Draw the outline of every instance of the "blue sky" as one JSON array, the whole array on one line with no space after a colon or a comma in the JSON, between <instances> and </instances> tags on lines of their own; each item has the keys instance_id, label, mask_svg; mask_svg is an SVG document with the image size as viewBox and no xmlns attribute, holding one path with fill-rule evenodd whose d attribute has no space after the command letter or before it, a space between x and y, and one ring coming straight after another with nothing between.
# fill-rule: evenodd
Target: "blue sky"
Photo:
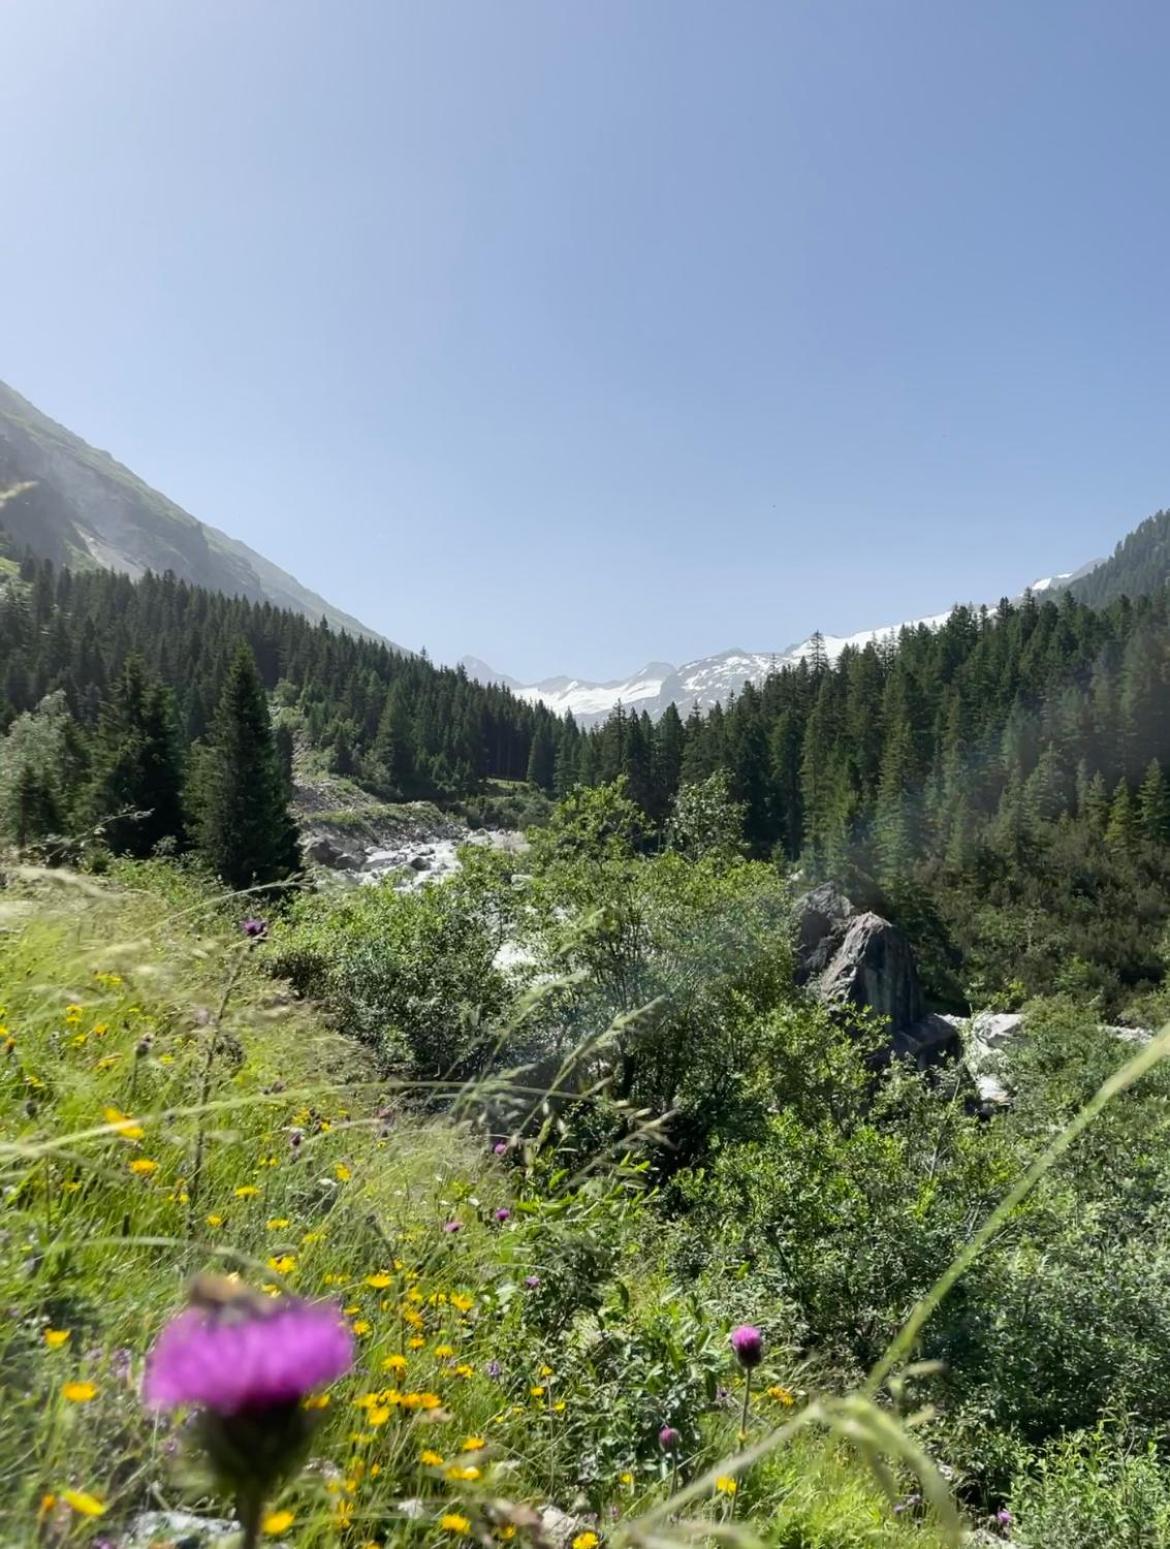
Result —
<instances>
[{"instance_id":1,"label":"blue sky","mask_svg":"<svg viewBox=\"0 0 1170 1549\"><path fill-rule=\"evenodd\" d=\"M1170 6L1133 0L764 0L414 0L5 0L0 9L5 240L0 245L1 377L204 519L236 534L393 638L448 661L470 651L515 674L623 675L651 657L677 661L732 646L775 650L819 627L841 633L988 597L1098 554L1170 496L1170 93Z\"/></svg>"}]
</instances>

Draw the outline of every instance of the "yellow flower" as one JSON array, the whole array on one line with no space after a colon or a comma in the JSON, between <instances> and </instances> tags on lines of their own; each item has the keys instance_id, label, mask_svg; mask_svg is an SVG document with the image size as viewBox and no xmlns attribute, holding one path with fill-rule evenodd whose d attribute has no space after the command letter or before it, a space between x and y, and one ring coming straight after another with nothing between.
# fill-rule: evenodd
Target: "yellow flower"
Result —
<instances>
[{"instance_id":1,"label":"yellow flower","mask_svg":"<svg viewBox=\"0 0 1170 1549\"><path fill-rule=\"evenodd\" d=\"M159 1165L157 1161L147 1158L137 1158L129 1163L129 1168L131 1172L139 1176L148 1176L156 1171Z\"/></svg>"},{"instance_id":2,"label":"yellow flower","mask_svg":"<svg viewBox=\"0 0 1170 1549\"><path fill-rule=\"evenodd\" d=\"M471 1524L469 1519L459 1513L446 1513L440 1519L440 1527L446 1531L458 1534L467 1534L470 1530Z\"/></svg>"},{"instance_id":3,"label":"yellow flower","mask_svg":"<svg viewBox=\"0 0 1170 1549\"><path fill-rule=\"evenodd\" d=\"M376 1273L366 1277L365 1283L369 1286L375 1289L386 1289L392 1282L392 1276L387 1273Z\"/></svg>"},{"instance_id":4,"label":"yellow flower","mask_svg":"<svg viewBox=\"0 0 1170 1549\"><path fill-rule=\"evenodd\" d=\"M463 1293L453 1293L450 1297L450 1303L458 1310L462 1312L470 1311L475 1305L472 1297Z\"/></svg>"},{"instance_id":5,"label":"yellow flower","mask_svg":"<svg viewBox=\"0 0 1170 1549\"><path fill-rule=\"evenodd\" d=\"M287 1275L296 1269L297 1261L295 1256L291 1254L285 1254L267 1259L268 1267L276 1273L282 1275Z\"/></svg>"},{"instance_id":6,"label":"yellow flower","mask_svg":"<svg viewBox=\"0 0 1170 1549\"><path fill-rule=\"evenodd\" d=\"M543 1378L548 1378L555 1375L554 1369L546 1364L541 1366L538 1375Z\"/></svg>"},{"instance_id":7,"label":"yellow flower","mask_svg":"<svg viewBox=\"0 0 1170 1549\"><path fill-rule=\"evenodd\" d=\"M303 1234L301 1240L302 1246L310 1246L319 1242L324 1238L324 1231L311 1231Z\"/></svg>"},{"instance_id":8,"label":"yellow flower","mask_svg":"<svg viewBox=\"0 0 1170 1549\"><path fill-rule=\"evenodd\" d=\"M448 1359L454 1356L456 1350L451 1346L446 1344L442 1344L435 1347L433 1354L438 1359Z\"/></svg>"},{"instance_id":9,"label":"yellow flower","mask_svg":"<svg viewBox=\"0 0 1170 1549\"><path fill-rule=\"evenodd\" d=\"M69 1025L75 1025L81 1020L82 1014L82 1007L76 1004L71 1004L66 1007L64 1021Z\"/></svg>"},{"instance_id":10,"label":"yellow flower","mask_svg":"<svg viewBox=\"0 0 1170 1549\"><path fill-rule=\"evenodd\" d=\"M359 1337L366 1335L371 1331L372 1326L368 1319L356 1319L351 1325L353 1333Z\"/></svg>"},{"instance_id":11,"label":"yellow flower","mask_svg":"<svg viewBox=\"0 0 1170 1549\"><path fill-rule=\"evenodd\" d=\"M352 1177L352 1171L345 1163L338 1163L334 1168L335 1175L340 1182L348 1182Z\"/></svg>"},{"instance_id":12,"label":"yellow flower","mask_svg":"<svg viewBox=\"0 0 1170 1549\"><path fill-rule=\"evenodd\" d=\"M315 1411L323 1410L329 1406L330 1402L330 1395L326 1394L320 1394L307 1397L303 1400L302 1407L307 1410Z\"/></svg>"},{"instance_id":13,"label":"yellow flower","mask_svg":"<svg viewBox=\"0 0 1170 1549\"><path fill-rule=\"evenodd\" d=\"M49 1328L44 1331L44 1341L48 1348L52 1350L60 1349L71 1339L71 1331L53 1329Z\"/></svg>"},{"instance_id":14,"label":"yellow flower","mask_svg":"<svg viewBox=\"0 0 1170 1549\"><path fill-rule=\"evenodd\" d=\"M504 1542L509 1542L515 1538L517 1530L515 1524L506 1524L498 1530L497 1537Z\"/></svg>"},{"instance_id":15,"label":"yellow flower","mask_svg":"<svg viewBox=\"0 0 1170 1549\"><path fill-rule=\"evenodd\" d=\"M623 1486L628 1487L632 1486L635 1481L635 1475L629 1471L625 1471L619 1477L619 1481Z\"/></svg>"},{"instance_id":16,"label":"yellow flower","mask_svg":"<svg viewBox=\"0 0 1170 1549\"><path fill-rule=\"evenodd\" d=\"M94 1068L99 1071L104 1071L109 1069L120 1060L122 1056L119 1052L115 1052L102 1057L97 1061Z\"/></svg>"},{"instance_id":17,"label":"yellow flower","mask_svg":"<svg viewBox=\"0 0 1170 1549\"><path fill-rule=\"evenodd\" d=\"M408 1363L404 1355L399 1354L395 1354L385 1358L382 1363L382 1368L385 1370L400 1373L405 1371Z\"/></svg>"},{"instance_id":18,"label":"yellow flower","mask_svg":"<svg viewBox=\"0 0 1170 1549\"><path fill-rule=\"evenodd\" d=\"M572 1549L596 1549L599 1542L598 1535L591 1531L586 1531L577 1535L572 1541Z\"/></svg>"},{"instance_id":19,"label":"yellow flower","mask_svg":"<svg viewBox=\"0 0 1170 1549\"><path fill-rule=\"evenodd\" d=\"M414 1308L409 1306L401 1308L401 1314L402 1320L410 1326L416 1328L421 1327L424 1323L423 1315Z\"/></svg>"},{"instance_id":20,"label":"yellow flower","mask_svg":"<svg viewBox=\"0 0 1170 1549\"><path fill-rule=\"evenodd\" d=\"M552 1409L557 1413L562 1413L566 1410L567 1405L565 1400L559 1400L553 1404Z\"/></svg>"},{"instance_id":21,"label":"yellow flower","mask_svg":"<svg viewBox=\"0 0 1170 1549\"><path fill-rule=\"evenodd\" d=\"M481 1477L481 1470L474 1466L452 1466L445 1471L447 1479L453 1481L475 1481Z\"/></svg>"},{"instance_id":22,"label":"yellow flower","mask_svg":"<svg viewBox=\"0 0 1170 1549\"><path fill-rule=\"evenodd\" d=\"M65 1383L62 1388L62 1395L68 1402L77 1403L86 1403L90 1401L96 1396L98 1389L94 1383L87 1381L71 1381Z\"/></svg>"},{"instance_id":23,"label":"yellow flower","mask_svg":"<svg viewBox=\"0 0 1170 1549\"><path fill-rule=\"evenodd\" d=\"M205 1216L206 1224L214 1228L222 1226L224 1220L223 1216L216 1213L212 1213Z\"/></svg>"},{"instance_id":24,"label":"yellow flower","mask_svg":"<svg viewBox=\"0 0 1170 1549\"><path fill-rule=\"evenodd\" d=\"M245 1184L237 1187L234 1191L235 1197L243 1199L254 1197L260 1192L257 1186L249 1184Z\"/></svg>"},{"instance_id":25,"label":"yellow flower","mask_svg":"<svg viewBox=\"0 0 1170 1549\"><path fill-rule=\"evenodd\" d=\"M795 1395L788 1389L781 1385L773 1385L766 1390L768 1396L779 1403L784 1407L791 1407L796 1403Z\"/></svg>"},{"instance_id":26,"label":"yellow flower","mask_svg":"<svg viewBox=\"0 0 1170 1549\"><path fill-rule=\"evenodd\" d=\"M485 1437L477 1435L468 1435L463 1441L461 1445L461 1451L466 1452L475 1452L483 1450L487 1445Z\"/></svg>"},{"instance_id":27,"label":"yellow flower","mask_svg":"<svg viewBox=\"0 0 1170 1549\"><path fill-rule=\"evenodd\" d=\"M738 1481L732 1476L723 1475L718 1477L715 1482L715 1488L718 1493L733 1497L738 1491Z\"/></svg>"},{"instance_id":28,"label":"yellow flower","mask_svg":"<svg viewBox=\"0 0 1170 1549\"><path fill-rule=\"evenodd\" d=\"M389 1405L379 1405L369 1409L367 1413L367 1421L371 1427L378 1427L386 1423L391 1416L392 1410Z\"/></svg>"},{"instance_id":29,"label":"yellow flower","mask_svg":"<svg viewBox=\"0 0 1170 1549\"><path fill-rule=\"evenodd\" d=\"M263 1518L262 1526L265 1534L273 1536L279 1535L288 1529L295 1521L295 1513L290 1510L284 1509L269 1513Z\"/></svg>"},{"instance_id":30,"label":"yellow flower","mask_svg":"<svg viewBox=\"0 0 1170 1549\"><path fill-rule=\"evenodd\" d=\"M267 1230L281 1230L286 1228L291 1224L288 1218L270 1218L266 1223Z\"/></svg>"},{"instance_id":31,"label":"yellow flower","mask_svg":"<svg viewBox=\"0 0 1170 1549\"><path fill-rule=\"evenodd\" d=\"M332 1520L337 1527L347 1527L352 1523L353 1509L352 1504L347 1501L340 1501L334 1511Z\"/></svg>"},{"instance_id":32,"label":"yellow flower","mask_svg":"<svg viewBox=\"0 0 1170 1549\"><path fill-rule=\"evenodd\" d=\"M408 1349L417 1350L424 1348L426 1342L424 1338L420 1336L413 1336L408 1341Z\"/></svg>"},{"instance_id":33,"label":"yellow flower","mask_svg":"<svg viewBox=\"0 0 1170 1549\"><path fill-rule=\"evenodd\" d=\"M474 1367L467 1363L460 1363L454 1367L454 1374L459 1377L464 1378L470 1378L474 1372Z\"/></svg>"},{"instance_id":34,"label":"yellow flower","mask_svg":"<svg viewBox=\"0 0 1170 1549\"><path fill-rule=\"evenodd\" d=\"M439 1467L443 1465L445 1460L442 1454L430 1449L424 1449L419 1456L419 1461L421 1465L428 1467Z\"/></svg>"},{"instance_id":35,"label":"yellow flower","mask_svg":"<svg viewBox=\"0 0 1170 1549\"><path fill-rule=\"evenodd\" d=\"M101 1517L106 1511L106 1506L93 1495L87 1492L68 1490L61 1491L61 1498L74 1511L81 1515L92 1518Z\"/></svg>"},{"instance_id":36,"label":"yellow flower","mask_svg":"<svg viewBox=\"0 0 1170 1549\"><path fill-rule=\"evenodd\" d=\"M530 1395L534 1398L539 1398L544 1396L546 1390L543 1386L535 1385L530 1388Z\"/></svg>"},{"instance_id":37,"label":"yellow flower","mask_svg":"<svg viewBox=\"0 0 1170 1549\"><path fill-rule=\"evenodd\" d=\"M420 1407L425 1410L433 1410L441 1407L441 1401L440 1396L432 1392L425 1392L419 1395L419 1399Z\"/></svg>"},{"instance_id":38,"label":"yellow flower","mask_svg":"<svg viewBox=\"0 0 1170 1549\"><path fill-rule=\"evenodd\" d=\"M131 1141L141 1140L145 1132L141 1125L115 1107L106 1107L103 1111L103 1117L107 1123L116 1127L117 1133L125 1139Z\"/></svg>"},{"instance_id":39,"label":"yellow flower","mask_svg":"<svg viewBox=\"0 0 1170 1549\"><path fill-rule=\"evenodd\" d=\"M38 1513L39 1517L43 1517L51 1511L56 1504L56 1496L52 1493L45 1493L41 1499Z\"/></svg>"}]
</instances>

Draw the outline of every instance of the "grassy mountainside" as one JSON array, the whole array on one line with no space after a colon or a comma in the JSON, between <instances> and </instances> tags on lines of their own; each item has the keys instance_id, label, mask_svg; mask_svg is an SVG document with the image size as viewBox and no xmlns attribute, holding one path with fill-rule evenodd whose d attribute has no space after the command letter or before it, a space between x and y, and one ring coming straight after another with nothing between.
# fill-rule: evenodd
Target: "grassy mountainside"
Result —
<instances>
[{"instance_id":1,"label":"grassy mountainside","mask_svg":"<svg viewBox=\"0 0 1170 1549\"><path fill-rule=\"evenodd\" d=\"M356 619L338 609L246 545L197 520L112 458L49 418L0 381L0 490L13 492L3 504L3 523L18 543L56 562L77 567L100 565L138 576L148 569L161 573L170 570L182 579L218 592L276 604L357 635L381 638Z\"/></svg>"},{"instance_id":2,"label":"grassy mountainside","mask_svg":"<svg viewBox=\"0 0 1170 1549\"><path fill-rule=\"evenodd\" d=\"M1164 590L1170 578L1170 511L1163 510L1150 516L1118 543L1113 555L1083 577L1074 581L1068 588L1079 601L1096 608L1104 607L1124 596L1134 599Z\"/></svg>"}]
</instances>

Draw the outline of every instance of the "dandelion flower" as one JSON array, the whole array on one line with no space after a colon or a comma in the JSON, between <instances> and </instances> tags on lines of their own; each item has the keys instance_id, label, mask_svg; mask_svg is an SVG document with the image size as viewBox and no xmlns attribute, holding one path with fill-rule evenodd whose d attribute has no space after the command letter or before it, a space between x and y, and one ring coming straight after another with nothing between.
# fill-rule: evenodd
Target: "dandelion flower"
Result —
<instances>
[{"instance_id":1,"label":"dandelion flower","mask_svg":"<svg viewBox=\"0 0 1170 1549\"><path fill-rule=\"evenodd\" d=\"M62 1395L68 1402L81 1404L90 1402L95 1398L98 1392L97 1386L91 1381L67 1381L62 1388Z\"/></svg>"},{"instance_id":2,"label":"dandelion flower","mask_svg":"<svg viewBox=\"0 0 1170 1549\"><path fill-rule=\"evenodd\" d=\"M442 1454L430 1449L424 1449L419 1456L419 1461L421 1465L428 1467L439 1467L443 1465L445 1460Z\"/></svg>"},{"instance_id":3,"label":"dandelion flower","mask_svg":"<svg viewBox=\"0 0 1170 1549\"><path fill-rule=\"evenodd\" d=\"M268 1267L276 1274L287 1275L296 1269L297 1263L295 1255L285 1254L269 1258Z\"/></svg>"},{"instance_id":4,"label":"dandelion flower","mask_svg":"<svg viewBox=\"0 0 1170 1549\"><path fill-rule=\"evenodd\" d=\"M354 1334L360 1337L364 1336L370 1332L372 1326L368 1319L355 1319L351 1325L352 1330Z\"/></svg>"},{"instance_id":5,"label":"dandelion flower","mask_svg":"<svg viewBox=\"0 0 1170 1549\"><path fill-rule=\"evenodd\" d=\"M236 1198L245 1199L254 1197L260 1193L259 1189L256 1185L246 1184L235 1188L234 1193Z\"/></svg>"},{"instance_id":6,"label":"dandelion flower","mask_svg":"<svg viewBox=\"0 0 1170 1549\"><path fill-rule=\"evenodd\" d=\"M399 1354L395 1354L385 1358L382 1362L382 1366L383 1370L399 1373L405 1372L408 1363L404 1355Z\"/></svg>"},{"instance_id":7,"label":"dandelion flower","mask_svg":"<svg viewBox=\"0 0 1170 1549\"><path fill-rule=\"evenodd\" d=\"M107 1508L103 1502L93 1495L87 1492L66 1489L61 1492L61 1498L72 1510L80 1515L91 1518L99 1517L105 1514Z\"/></svg>"},{"instance_id":8,"label":"dandelion flower","mask_svg":"<svg viewBox=\"0 0 1170 1549\"><path fill-rule=\"evenodd\" d=\"M289 1227L290 1223L289 1218L283 1218L275 1217L267 1220L266 1225L266 1230L282 1230Z\"/></svg>"},{"instance_id":9,"label":"dandelion flower","mask_svg":"<svg viewBox=\"0 0 1170 1549\"><path fill-rule=\"evenodd\" d=\"M267 1535L274 1536L284 1533L295 1522L295 1513L287 1508L266 1514L262 1523L263 1532Z\"/></svg>"},{"instance_id":10,"label":"dandelion flower","mask_svg":"<svg viewBox=\"0 0 1170 1549\"><path fill-rule=\"evenodd\" d=\"M572 1542L572 1549L597 1549L600 1539L594 1531L585 1531L575 1536Z\"/></svg>"},{"instance_id":11,"label":"dandelion flower","mask_svg":"<svg viewBox=\"0 0 1170 1549\"><path fill-rule=\"evenodd\" d=\"M470 1519L458 1513L446 1513L440 1519L439 1526L445 1531L461 1535L469 1532L471 1527Z\"/></svg>"},{"instance_id":12,"label":"dandelion flower","mask_svg":"<svg viewBox=\"0 0 1170 1549\"><path fill-rule=\"evenodd\" d=\"M217 1213L210 1213L205 1218L206 1224L211 1227L216 1228L222 1226L224 1221L223 1216Z\"/></svg>"},{"instance_id":13,"label":"dandelion flower","mask_svg":"<svg viewBox=\"0 0 1170 1549\"><path fill-rule=\"evenodd\" d=\"M477 1435L469 1435L463 1441L461 1445L461 1451L466 1453L481 1451L486 1447L487 1443L484 1437Z\"/></svg>"},{"instance_id":14,"label":"dandelion flower","mask_svg":"<svg viewBox=\"0 0 1170 1549\"><path fill-rule=\"evenodd\" d=\"M715 1479L715 1488L718 1493L733 1497L738 1491L738 1482L734 1477L727 1475L721 1475Z\"/></svg>"},{"instance_id":15,"label":"dandelion flower","mask_svg":"<svg viewBox=\"0 0 1170 1549\"><path fill-rule=\"evenodd\" d=\"M449 1359L455 1355L455 1350L450 1344L440 1344L435 1347L433 1353L436 1359Z\"/></svg>"},{"instance_id":16,"label":"dandelion flower","mask_svg":"<svg viewBox=\"0 0 1170 1549\"><path fill-rule=\"evenodd\" d=\"M65 1330L58 1330L49 1328L44 1331L43 1338L48 1349L55 1350L62 1348L71 1339L71 1331Z\"/></svg>"},{"instance_id":17,"label":"dandelion flower","mask_svg":"<svg viewBox=\"0 0 1170 1549\"><path fill-rule=\"evenodd\" d=\"M482 1477L482 1472L477 1466L465 1466L455 1465L446 1469L446 1477L449 1481L458 1482L473 1482Z\"/></svg>"},{"instance_id":18,"label":"dandelion flower","mask_svg":"<svg viewBox=\"0 0 1170 1549\"><path fill-rule=\"evenodd\" d=\"M781 1385L773 1385L766 1390L768 1396L785 1407L793 1407L797 1400L791 1390Z\"/></svg>"},{"instance_id":19,"label":"dandelion flower","mask_svg":"<svg viewBox=\"0 0 1170 1549\"><path fill-rule=\"evenodd\" d=\"M345 1163L338 1163L335 1167L334 1172L337 1179L342 1182L348 1182L352 1177L352 1171Z\"/></svg>"},{"instance_id":20,"label":"dandelion flower","mask_svg":"<svg viewBox=\"0 0 1170 1549\"><path fill-rule=\"evenodd\" d=\"M153 1159L145 1158L137 1158L129 1163L129 1170L137 1176L148 1176L156 1172L160 1164Z\"/></svg>"},{"instance_id":21,"label":"dandelion flower","mask_svg":"<svg viewBox=\"0 0 1170 1549\"><path fill-rule=\"evenodd\" d=\"M385 1289L391 1285L392 1281L392 1276L387 1273L377 1273L367 1276L365 1281L366 1285L374 1289Z\"/></svg>"},{"instance_id":22,"label":"dandelion flower","mask_svg":"<svg viewBox=\"0 0 1170 1549\"><path fill-rule=\"evenodd\" d=\"M106 1107L103 1111L103 1116L107 1124L115 1126L119 1135L129 1141L137 1141L143 1138L145 1131L138 1123L115 1107Z\"/></svg>"}]
</instances>

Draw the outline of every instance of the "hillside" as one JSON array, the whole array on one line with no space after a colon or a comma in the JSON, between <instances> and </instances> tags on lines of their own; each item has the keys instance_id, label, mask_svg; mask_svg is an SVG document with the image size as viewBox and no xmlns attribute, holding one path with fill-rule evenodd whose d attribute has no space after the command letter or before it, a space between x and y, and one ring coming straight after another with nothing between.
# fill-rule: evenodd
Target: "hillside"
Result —
<instances>
[{"instance_id":1,"label":"hillside","mask_svg":"<svg viewBox=\"0 0 1170 1549\"><path fill-rule=\"evenodd\" d=\"M377 633L330 603L245 544L200 521L113 459L42 413L11 388L0 382L0 492L6 492L1 519L20 547L74 568L101 566L139 577L144 571L173 572L178 578L228 595L269 602L359 636L380 639Z\"/></svg>"},{"instance_id":2,"label":"hillside","mask_svg":"<svg viewBox=\"0 0 1170 1549\"><path fill-rule=\"evenodd\" d=\"M1070 588L1079 600L1093 607L1104 607L1124 596L1134 600L1164 590L1170 577L1170 511L1162 510L1150 516L1118 544L1112 556L1084 576L1074 581Z\"/></svg>"}]
</instances>

